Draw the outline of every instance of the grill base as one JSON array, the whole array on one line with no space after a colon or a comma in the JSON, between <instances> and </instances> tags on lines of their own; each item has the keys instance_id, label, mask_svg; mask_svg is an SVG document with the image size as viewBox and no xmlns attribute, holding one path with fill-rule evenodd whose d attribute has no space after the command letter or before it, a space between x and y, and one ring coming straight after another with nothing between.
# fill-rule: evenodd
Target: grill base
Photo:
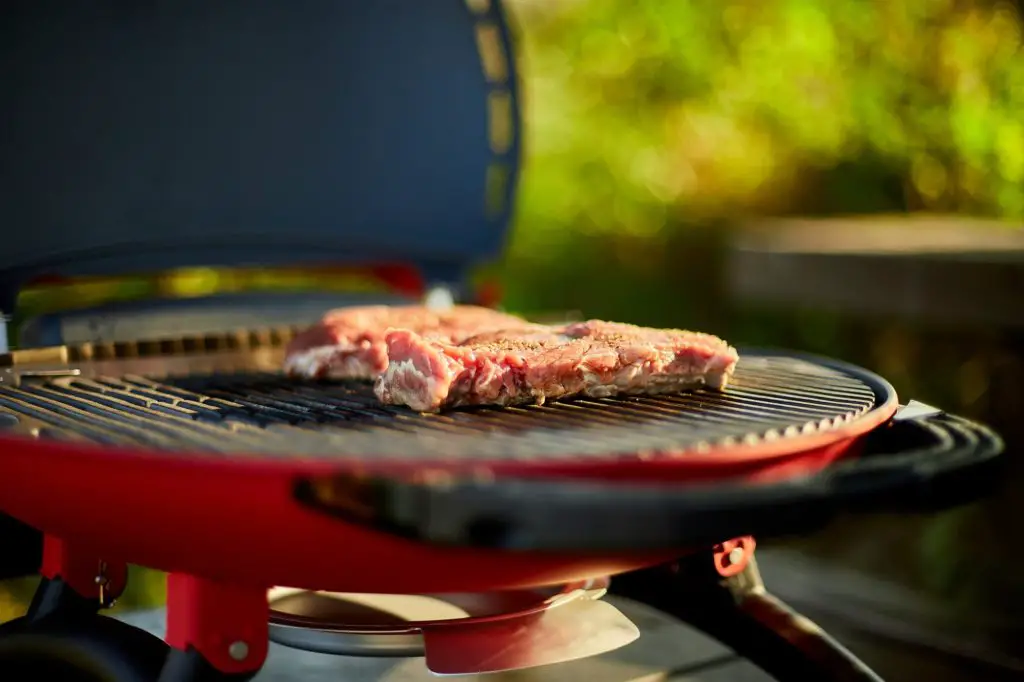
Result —
<instances>
[{"instance_id":1,"label":"grill base","mask_svg":"<svg viewBox=\"0 0 1024 682\"><path fill-rule=\"evenodd\" d=\"M275 588L270 593L270 640L293 648L336 655L382 657L425 657L428 670L441 675L483 674L560 663L600 654L628 645L640 635L635 625L610 604L600 601L607 590L608 580L604 579L545 589L477 594L423 595L342 595Z\"/></svg>"},{"instance_id":2,"label":"grill base","mask_svg":"<svg viewBox=\"0 0 1024 682\"><path fill-rule=\"evenodd\" d=\"M120 681L223 682L248 680L262 668L267 656L266 592L174 574L170 577L165 642L139 629L94 613L97 604L78 594L71 600L47 598L61 588L60 579L44 581L26 617L0 627L0 669L39 673L39 666L57 667L64 677L76 677L86 667ZM296 642L308 649L324 651L324 635L332 635L335 648L343 635L360 645L359 651L345 646L330 653L410 656L425 653L428 668L436 674L459 674L528 668L585 657L615 649L637 638L637 628L612 605L597 601L605 591L607 580L558 589L492 595L488 601L450 594L449 600L478 613L476 617L416 622L404 633L378 620L364 623L360 632L342 633L331 621L335 609L305 598L302 604L283 604L296 595L271 597L273 623L291 622L291 634L304 628L306 640ZM881 678L817 627L766 593L754 560L749 558L743 571L724 577L707 551L673 563L614 579L614 592L667 613L717 639L782 682L810 679L840 682L881 682ZM77 656L66 656L69 641L86 645ZM417 637L412 628L419 630L426 647L408 646ZM590 605L590 611L573 610L573 606Z\"/></svg>"}]
</instances>

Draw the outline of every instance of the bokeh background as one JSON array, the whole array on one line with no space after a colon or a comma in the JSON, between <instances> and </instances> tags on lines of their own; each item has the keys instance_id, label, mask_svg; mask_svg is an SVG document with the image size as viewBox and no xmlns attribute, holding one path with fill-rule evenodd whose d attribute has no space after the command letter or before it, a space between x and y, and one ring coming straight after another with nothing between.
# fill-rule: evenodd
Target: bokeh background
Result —
<instances>
[{"instance_id":1,"label":"bokeh background","mask_svg":"<svg viewBox=\"0 0 1024 682\"><path fill-rule=\"evenodd\" d=\"M862 364L891 379L899 393L987 421L1006 435L1014 458L1024 440L1024 318L1014 306L1024 295L1021 220L1024 215L1024 67L1020 2L977 0L511 0L524 102L526 159L512 237L504 260L481 268L480 281L500 288L506 309L536 316L571 314L712 331L740 343L779 346L822 353ZM817 537L787 543L803 554L906 586L936 601L963 623L1012 653L1024 638L1024 577L1020 522L1024 516L1024 469L1013 461L1003 491L984 502L932 517L849 519ZM374 287L357 273L327 278L323 273L193 270L32 290L22 296L19 318L47 310L143 296L195 296L231 290ZM856 304L829 305L813 275L829 268L839 236L867 267L891 275ZM796 282L785 297L755 296L758 285L739 286L746 255L771 254L778 235L812 267L775 272ZM927 265L946 273L899 308L891 306L892 282ZM160 602L163 588L160 575L139 572L123 607ZM30 581L0 587L0 619L14 615L31 589ZM951 286L974 290L970 314L943 307Z\"/></svg>"}]
</instances>

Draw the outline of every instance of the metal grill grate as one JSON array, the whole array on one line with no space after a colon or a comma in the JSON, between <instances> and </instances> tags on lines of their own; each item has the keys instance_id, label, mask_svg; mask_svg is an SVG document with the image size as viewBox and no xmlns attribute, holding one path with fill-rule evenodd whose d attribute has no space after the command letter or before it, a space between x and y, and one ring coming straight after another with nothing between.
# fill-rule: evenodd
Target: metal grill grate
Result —
<instances>
[{"instance_id":1,"label":"metal grill grate","mask_svg":"<svg viewBox=\"0 0 1024 682\"><path fill-rule=\"evenodd\" d=\"M0 425L42 438L91 441L114 446L140 446L160 450L185 450L248 454L254 456L481 458L506 459L610 458L629 453L642 457L704 450L740 441L753 443L831 429L856 419L876 405L876 389L859 377L798 358L744 355L727 391L700 390L672 396L587 399L508 408L482 408L429 415L379 404L368 385L354 382L319 383L294 381L273 373L249 372L201 374L159 378L128 375L116 378L67 377L27 380L17 387L0 385Z\"/></svg>"}]
</instances>

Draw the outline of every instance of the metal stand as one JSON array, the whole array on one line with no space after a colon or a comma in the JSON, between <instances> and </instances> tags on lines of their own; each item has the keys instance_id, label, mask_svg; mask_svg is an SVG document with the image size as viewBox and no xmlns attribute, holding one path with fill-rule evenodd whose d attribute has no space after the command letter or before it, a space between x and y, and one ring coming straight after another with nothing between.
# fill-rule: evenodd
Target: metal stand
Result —
<instances>
[{"instance_id":1,"label":"metal stand","mask_svg":"<svg viewBox=\"0 0 1024 682\"><path fill-rule=\"evenodd\" d=\"M67 682L154 682L167 657L167 646L163 641L143 630L97 613L100 606L96 599L83 596L62 580L43 578L26 616L0 626L0 669L4 682L35 682L49 677Z\"/></svg>"},{"instance_id":2,"label":"metal stand","mask_svg":"<svg viewBox=\"0 0 1024 682\"><path fill-rule=\"evenodd\" d=\"M885 682L876 673L813 623L767 593L753 556L740 572L724 578L716 568L714 557L704 552L670 564L617 577L612 581L611 592L658 609L706 633L781 682L799 682L802 678L824 682Z\"/></svg>"},{"instance_id":3,"label":"metal stand","mask_svg":"<svg viewBox=\"0 0 1024 682\"><path fill-rule=\"evenodd\" d=\"M50 578L44 577L38 585L24 619L28 623L40 622L49 618L61 620L65 622L76 621L96 616L101 607L97 599L84 596L76 591L60 577Z\"/></svg>"},{"instance_id":4,"label":"metal stand","mask_svg":"<svg viewBox=\"0 0 1024 682\"><path fill-rule=\"evenodd\" d=\"M144 631L100 614L101 610L110 607L122 592L127 582L127 566L118 562L107 562L57 537L45 536L40 571L42 578L26 615L0 626L0 667L4 682L29 682L49 677L70 682L153 682L166 659L168 648L163 641Z\"/></svg>"},{"instance_id":5,"label":"metal stand","mask_svg":"<svg viewBox=\"0 0 1024 682\"><path fill-rule=\"evenodd\" d=\"M0 667L4 682L33 682L48 676L67 682L244 682L257 673L265 657L266 642L254 642L253 647L260 653L246 665L237 642L228 647L226 654L240 669L232 670L214 655L204 655L199 649L217 640L217 632L194 632L187 627L181 634L189 641L185 648L170 648L165 642L143 630L97 613L103 606L95 595L82 595L69 581L57 576L43 579L25 616L0 626ZM193 609L209 609L210 594L187 595L194 600ZM231 614L221 614L203 623L215 627L232 621ZM184 580L186 589L195 581L186 576Z\"/></svg>"}]
</instances>

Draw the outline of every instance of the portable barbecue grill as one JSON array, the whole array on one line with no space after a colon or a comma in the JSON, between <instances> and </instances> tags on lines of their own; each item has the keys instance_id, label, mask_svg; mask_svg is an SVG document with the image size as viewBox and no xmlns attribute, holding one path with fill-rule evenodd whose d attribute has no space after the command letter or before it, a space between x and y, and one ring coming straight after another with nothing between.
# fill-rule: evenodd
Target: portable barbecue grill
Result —
<instances>
[{"instance_id":1,"label":"portable barbecue grill","mask_svg":"<svg viewBox=\"0 0 1024 682\"><path fill-rule=\"evenodd\" d=\"M22 327L20 348L3 355L0 381L0 510L44 538L35 552L24 542L0 561L9 576L28 564L43 577L27 615L0 628L0 668L5 676L56 670L66 679L179 682L249 678L262 667L270 640L313 651L366 655L422 655L435 673L485 672L545 664L606 651L636 638L636 628L600 597L609 590L666 611L704 630L778 678L878 679L862 662L765 593L753 560L754 538L812 531L843 511L934 510L982 494L1003 446L986 428L918 403L899 404L891 385L868 371L826 359L744 348L734 381L725 392L561 401L542 406L457 410L431 416L379 404L364 383L294 381L279 374L284 342L321 310L298 296L268 295L86 309L42 316ZM519 168L518 98L506 24L497 0L425 3L240 0L118 3L30 2L7 2L0 28L5 128L0 189L7 227L0 259L0 309L12 313L18 292L30 281L204 266L400 263L413 267L431 301L465 299L467 267L500 252ZM125 588L127 562L169 572L165 641L100 614ZM465 611L458 617L362 622L330 600L331 593L442 594Z\"/></svg>"}]
</instances>

